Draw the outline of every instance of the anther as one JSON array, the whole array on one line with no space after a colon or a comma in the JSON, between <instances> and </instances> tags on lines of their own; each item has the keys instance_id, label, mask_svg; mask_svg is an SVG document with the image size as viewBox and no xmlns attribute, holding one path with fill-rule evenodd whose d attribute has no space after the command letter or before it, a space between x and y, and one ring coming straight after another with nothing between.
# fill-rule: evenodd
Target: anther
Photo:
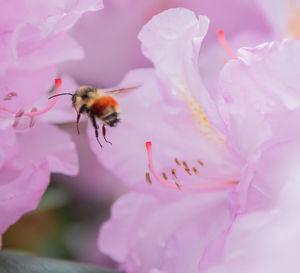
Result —
<instances>
[{"instance_id":1,"label":"anther","mask_svg":"<svg viewBox=\"0 0 300 273\"><path fill-rule=\"evenodd\" d=\"M179 166L181 166L180 162L179 162L178 158L176 158L174 159L175 163Z\"/></svg>"},{"instance_id":2,"label":"anther","mask_svg":"<svg viewBox=\"0 0 300 273\"><path fill-rule=\"evenodd\" d=\"M18 95L17 94L16 92L10 92L8 93L7 93L3 99L4 100L9 100L13 97Z\"/></svg>"},{"instance_id":3,"label":"anther","mask_svg":"<svg viewBox=\"0 0 300 273\"><path fill-rule=\"evenodd\" d=\"M228 45L225 37L225 33L224 30L220 29L219 31L218 29L218 35L219 41L224 50L226 51L228 55L235 59L236 58L238 57L233 52Z\"/></svg>"},{"instance_id":4,"label":"anther","mask_svg":"<svg viewBox=\"0 0 300 273\"><path fill-rule=\"evenodd\" d=\"M180 191L181 189L181 187L176 181L175 184Z\"/></svg>"},{"instance_id":5,"label":"anther","mask_svg":"<svg viewBox=\"0 0 300 273\"><path fill-rule=\"evenodd\" d=\"M184 165L184 169L191 177L192 173L190 171L190 169L187 164L186 161L182 161L183 167Z\"/></svg>"},{"instance_id":6,"label":"anther","mask_svg":"<svg viewBox=\"0 0 300 273\"><path fill-rule=\"evenodd\" d=\"M197 160L197 163L202 166L204 166L204 164L201 160Z\"/></svg>"},{"instance_id":7,"label":"anther","mask_svg":"<svg viewBox=\"0 0 300 273\"><path fill-rule=\"evenodd\" d=\"M13 124L12 125L13 128L16 128L18 126L19 122L19 120L17 119L15 119Z\"/></svg>"},{"instance_id":8,"label":"anther","mask_svg":"<svg viewBox=\"0 0 300 273\"><path fill-rule=\"evenodd\" d=\"M152 183L149 172L146 172L145 176L146 180L147 183L151 185L152 185Z\"/></svg>"},{"instance_id":9,"label":"anther","mask_svg":"<svg viewBox=\"0 0 300 273\"><path fill-rule=\"evenodd\" d=\"M199 173L196 167L192 167L192 169L195 174L196 175L200 174Z\"/></svg>"},{"instance_id":10,"label":"anther","mask_svg":"<svg viewBox=\"0 0 300 273\"><path fill-rule=\"evenodd\" d=\"M164 179L165 179L167 182L168 178L165 172L162 173Z\"/></svg>"},{"instance_id":11,"label":"anther","mask_svg":"<svg viewBox=\"0 0 300 273\"><path fill-rule=\"evenodd\" d=\"M19 118L23 116L25 112L25 111L26 110L22 109L20 110L15 114L15 118Z\"/></svg>"},{"instance_id":12,"label":"anther","mask_svg":"<svg viewBox=\"0 0 300 273\"><path fill-rule=\"evenodd\" d=\"M177 180L178 178L176 174L176 170L173 168L171 171L174 182L176 186L179 190L181 190L181 186L178 184Z\"/></svg>"},{"instance_id":13,"label":"anther","mask_svg":"<svg viewBox=\"0 0 300 273\"><path fill-rule=\"evenodd\" d=\"M174 168L171 170L172 176L176 181L178 179L176 174L176 170Z\"/></svg>"}]
</instances>

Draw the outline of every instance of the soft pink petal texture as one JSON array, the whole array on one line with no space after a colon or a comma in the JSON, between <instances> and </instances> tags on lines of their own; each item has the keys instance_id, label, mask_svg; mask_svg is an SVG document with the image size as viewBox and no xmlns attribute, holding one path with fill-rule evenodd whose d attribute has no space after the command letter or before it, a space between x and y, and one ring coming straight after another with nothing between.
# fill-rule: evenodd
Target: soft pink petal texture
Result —
<instances>
[{"instance_id":1,"label":"soft pink petal texture","mask_svg":"<svg viewBox=\"0 0 300 273\"><path fill-rule=\"evenodd\" d=\"M61 62L72 60L82 59L84 56L84 52L81 48L76 41L75 41L66 33L62 33L54 38L48 40L43 47L38 48L31 53L31 54L20 57L20 61L19 68L30 69L35 69L51 65L54 65Z\"/></svg>"},{"instance_id":2,"label":"soft pink petal texture","mask_svg":"<svg viewBox=\"0 0 300 273\"><path fill-rule=\"evenodd\" d=\"M23 214L36 208L49 182L49 174L48 163L45 161L37 165L29 161L24 167L22 171L15 170L15 178L11 178L10 174L5 171L5 166L0 169L1 173L0 188L0 234L3 234L8 227L19 219Z\"/></svg>"},{"instance_id":3,"label":"soft pink petal texture","mask_svg":"<svg viewBox=\"0 0 300 273\"><path fill-rule=\"evenodd\" d=\"M0 169L5 162L6 161L10 159L15 155L17 151L16 138L14 131L12 128L7 128L9 129L1 130L0 131L0 140L1 138L0 145Z\"/></svg>"},{"instance_id":4,"label":"soft pink petal texture","mask_svg":"<svg viewBox=\"0 0 300 273\"><path fill-rule=\"evenodd\" d=\"M199 58L199 70L204 84L212 95L216 84L216 79L218 78L220 70L221 70L226 62L231 59L231 58L221 45L218 40L211 42L208 45L204 43L208 40L204 38L203 44ZM226 28L225 33L227 42L232 52L236 54L240 47L253 47L264 42L268 40L268 36L264 33L257 32L253 31L245 31L238 33L233 36L229 36ZM209 31L212 29L210 24Z\"/></svg>"},{"instance_id":5,"label":"soft pink petal texture","mask_svg":"<svg viewBox=\"0 0 300 273\"><path fill-rule=\"evenodd\" d=\"M78 45L62 32L68 30L78 19L82 13L91 10L96 10L102 8L103 4L101 0L79 1L73 1L69 0L61 1L39 1L35 0L25 1L2 1L1 18L2 16L1 38L2 42L0 59L2 64L1 69L2 74L8 67L15 67L20 65L24 67L29 66L36 68L46 64L49 65L58 60L63 61L67 59L77 59L83 57L82 52ZM58 52L57 56L53 55ZM57 36L62 34L62 37Z\"/></svg>"},{"instance_id":6,"label":"soft pink petal texture","mask_svg":"<svg viewBox=\"0 0 300 273\"><path fill-rule=\"evenodd\" d=\"M103 164L99 164L95 153L93 152L88 144L89 140L84 131L83 126L86 127L84 122L79 125L81 125L81 134L77 134L76 126L74 123L63 126L65 132L67 132L72 136L72 141L76 144L76 148L78 156L79 173L76 177L72 176L73 177L60 174L56 174L55 178L69 188L74 196L81 200L86 200L90 202L98 203L100 199L103 202L111 202L122 194L128 190L115 175L116 172L108 170Z\"/></svg>"},{"instance_id":7,"label":"soft pink petal texture","mask_svg":"<svg viewBox=\"0 0 300 273\"><path fill-rule=\"evenodd\" d=\"M183 102L169 98L165 98L165 89L160 86L156 79L152 69L131 71L120 86L132 86L137 82L143 82L142 87L119 99L122 115L120 124L114 128L107 128L107 139L113 143L112 145L105 143L100 135L100 141L104 146L102 150L96 140L94 130L90 124L88 131L91 147L102 164L107 168L111 170L118 170L117 176L127 184L145 190L150 190L158 185L158 182L150 187L144 181L148 163L145 146L145 142L151 140L153 143L154 157L155 165L159 172L166 170L169 177L171 177L171 166L179 169L177 174L187 180L191 178L181 169L175 164L174 159L176 157L180 160L186 160L190 167L197 166L200 172L199 176L193 176L194 182L215 182L225 180L236 180L239 174L237 165L240 164L222 145L218 145L208 140L200 134ZM200 166L197 162L198 158L205 163L204 167Z\"/></svg>"},{"instance_id":8,"label":"soft pink petal texture","mask_svg":"<svg viewBox=\"0 0 300 273\"><path fill-rule=\"evenodd\" d=\"M239 50L239 59L229 61L224 67L221 73L219 84L220 88L219 92L223 99L221 106L222 115L231 133L231 139L239 153L245 156L252 153L272 137L272 142L276 141L278 132L282 141L282 135L278 121L283 117L299 108L300 104L299 79L298 72L300 68L300 41L286 40L280 43L276 42L266 43L251 49L249 48L243 48ZM287 133L286 138L291 136ZM252 135L251 139L248 135Z\"/></svg>"},{"instance_id":9,"label":"soft pink petal texture","mask_svg":"<svg viewBox=\"0 0 300 273\"><path fill-rule=\"evenodd\" d=\"M19 132L17 135L17 140L20 146L20 154L14 163L21 168L29 161L33 161L37 164L41 164L46 158L49 164L49 168L51 172L57 172L75 176L78 172L78 160L74 143L72 141L69 135L56 127L42 123L37 123L34 128L23 133Z\"/></svg>"},{"instance_id":10,"label":"soft pink petal texture","mask_svg":"<svg viewBox=\"0 0 300 273\"><path fill-rule=\"evenodd\" d=\"M275 38L280 39L288 37L298 39L300 34L300 22L299 18L300 12L300 0L289 0L285 1L277 0L258 0L255 1L257 5L262 11L266 19Z\"/></svg>"},{"instance_id":11,"label":"soft pink petal texture","mask_svg":"<svg viewBox=\"0 0 300 273\"><path fill-rule=\"evenodd\" d=\"M17 70L15 69L9 70L2 76L0 76L0 104L5 107L17 112L21 109L31 110L31 108L35 106L34 104L40 99L42 94L46 94L48 90L50 90L53 85L56 74L56 70L54 66L50 66L37 70ZM16 92L18 95L13 97L9 100L2 100L6 95L11 92ZM0 110L0 117L12 117L12 115ZM48 101L45 101L44 105L47 105Z\"/></svg>"},{"instance_id":12,"label":"soft pink petal texture","mask_svg":"<svg viewBox=\"0 0 300 273\"><path fill-rule=\"evenodd\" d=\"M205 16L199 16L198 20L192 11L182 8L166 10L155 16L143 27L138 36L142 43L142 50L145 56L153 62L158 77L169 91L171 93L180 99L190 101L192 96L198 101L211 122L222 126L222 122L219 118L217 110L201 80L198 68L198 57L202 41L206 34L208 29L209 19ZM205 132L204 122L200 129Z\"/></svg>"},{"instance_id":13,"label":"soft pink petal texture","mask_svg":"<svg viewBox=\"0 0 300 273\"><path fill-rule=\"evenodd\" d=\"M300 174L299 169L300 159L299 155L300 149L300 143L295 141L282 143L271 147L263 153L261 161L255 165L255 174L249 187L249 196L247 202L247 212L238 217L227 239L224 254L224 264L216 265L204 273L245 272L272 272L276 273L285 271L296 272L300 265L298 256L299 248L299 219L298 215L299 201L299 186Z\"/></svg>"},{"instance_id":14,"label":"soft pink petal texture","mask_svg":"<svg viewBox=\"0 0 300 273\"><path fill-rule=\"evenodd\" d=\"M231 210L230 206L227 202L227 193L214 193L210 195L192 195L179 198L173 202L169 202L163 199L159 200L152 195L147 195L134 193L130 193L120 198L113 206L110 220L104 224L101 230L98 245L102 252L109 255L121 264L121 269L129 273L134 272L143 273L155 268L164 272L173 273L190 272L188 273L198 272L198 262L204 247L216 236L230 225L232 218Z\"/></svg>"},{"instance_id":15,"label":"soft pink petal texture","mask_svg":"<svg viewBox=\"0 0 300 273\"><path fill-rule=\"evenodd\" d=\"M251 31L265 34L269 31L268 26L262 13L252 1L222 0L204 0L200 1L194 0L121 0L109 0L105 2L105 9L95 12L84 14L70 31L71 35L76 39L85 50L86 54L86 58L80 61L64 63L61 67L61 71L70 74L80 82L84 84L86 83L102 87L109 87L118 83L129 70L151 65L141 53L140 46L137 35L143 25L149 21L153 16L166 9L178 7L185 7L191 9L197 14L204 14L211 18L211 25L208 35L208 40L204 41L206 47L210 47L212 41L214 44L217 40L216 34L218 29L223 28L230 37L245 31ZM89 26L98 26L93 29ZM113 60L118 60L117 65Z\"/></svg>"}]
</instances>

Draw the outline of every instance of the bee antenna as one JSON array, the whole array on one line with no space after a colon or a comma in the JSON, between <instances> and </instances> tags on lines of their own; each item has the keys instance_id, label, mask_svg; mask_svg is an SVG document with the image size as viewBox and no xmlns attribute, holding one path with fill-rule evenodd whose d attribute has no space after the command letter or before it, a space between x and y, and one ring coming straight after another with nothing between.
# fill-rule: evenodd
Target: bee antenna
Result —
<instances>
[{"instance_id":1,"label":"bee antenna","mask_svg":"<svg viewBox=\"0 0 300 273\"><path fill-rule=\"evenodd\" d=\"M55 97L65 95L69 95L73 96L73 94L71 93L59 93L61 94L54 95L49 97L48 99L51 99Z\"/></svg>"}]
</instances>

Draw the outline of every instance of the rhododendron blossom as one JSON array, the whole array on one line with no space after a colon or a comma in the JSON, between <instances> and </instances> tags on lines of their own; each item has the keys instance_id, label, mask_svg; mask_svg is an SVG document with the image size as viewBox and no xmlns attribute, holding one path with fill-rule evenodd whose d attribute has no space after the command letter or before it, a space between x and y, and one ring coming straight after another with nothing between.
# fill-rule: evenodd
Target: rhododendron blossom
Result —
<instances>
[{"instance_id":1,"label":"rhododendron blossom","mask_svg":"<svg viewBox=\"0 0 300 273\"><path fill-rule=\"evenodd\" d=\"M263 259L262 255L256 255L254 242L246 241L244 247L250 247L242 252L238 242L241 233L245 238L251 230L243 226L243 222L251 221L251 213L259 211L253 220L274 215L270 211L281 208L281 199L284 204L279 216L261 223L266 233L273 221L279 221L289 207L286 194L278 194L287 182L282 171L272 169L271 158L278 158L276 167L281 165L280 155L289 156L289 149L298 145L286 146L289 141L299 139L300 130L296 126L299 114L299 78L297 73L300 69L300 42L294 40L266 43L253 48L240 48L236 58L227 62L222 70L214 92L209 92L204 86L198 70L198 56L201 44L208 28L208 17L201 16L197 19L191 11L184 9L171 9L153 17L143 28L139 35L143 52L154 64L154 69L135 70L127 74L122 86L140 80L145 83L138 91L119 101L123 112L123 123L106 137L113 143L112 148L95 154L108 169L118 169L118 176L135 191L122 197L113 205L111 219L104 224L100 232L98 244L101 251L115 259L126 272L203 272L219 264L215 272L243 272L242 263L230 256L237 254L258 270L255 259ZM92 147L96 146L92 131L89 130ZM223 265L224 258L230 261L230 268ZM258 241L261 235L254 235L254 240ZM249 253L252 259L244 257L244 253ZM148 156L142 148L146 144ZM146 182L141 178L146 176ZM236 264L238 269L233 270Z\"/></svg>"},{"instance_id":2,"label":"rhododendron blossom","mask_svg":"<svg viewBox=\"0 0 300 273\"><path fill-rule=\"evenodd\" d=\"M6 229L26 212L35 209L38 204L41 197L49 182L50 176L50 172L59 172L74 176L77 172L77 159L74 145L68 135L54 126L46 124L34 119L48 110L55 102L55 101L45 108L40 110L27 112L23 111L15 112L0 105L1 112L8 112L7 116L11 115L13 117L1 118L0 121L2 125L0 130L1 138L1 149L0 172L1 177L0 186L0 209L1 213L0 224L0 234L4 233ZM61 82L57 79L57 92L59 92ZM21 123L25 122L23 129Z\"/></svg>"},{"instance_id":3,"label":"rhododendron blossom","mask_svg":"<svg viewBox=\"0 0 300 273\"><path fill-rule=\"evenodd\" d=\"M71 59L79 59L83 57L83 51L77 44L66 32L76 21L81 14L89 10L96 10L102 7L102 1L98 0L90 1L69 1L1 1L0 36L1 40L0 57L1 64L0 73L0 133L1 137L0 154L0 237L8 227L19 219L23 214L36 208L50 180L50 172L57 172L69 175L76 175L78 167L77 156L74 144L69 135L53 125L48 124L42 116L47 115L56 103L57 97L51 101L47 101L47 94L51 88L57 75L56 63ZM60 93L62 83L60 79L56 79L55 93ZM66 121L68 114L61 113L60 118ZM63 88L70 88L71 84L69 80L67 84L63 83Z\"/></svg>"}]
</instances>

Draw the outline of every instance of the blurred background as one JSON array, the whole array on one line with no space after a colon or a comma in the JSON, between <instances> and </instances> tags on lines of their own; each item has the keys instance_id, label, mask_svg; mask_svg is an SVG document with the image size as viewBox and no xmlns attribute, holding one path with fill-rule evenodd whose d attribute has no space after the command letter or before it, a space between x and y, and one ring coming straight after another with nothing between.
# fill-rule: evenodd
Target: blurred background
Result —
<instances>
[{"instance_id":1,"label":"blurred background","mask_svg":"<svg viewBox=\"0 0 300 273\"><path fill-rule=\"evenodd\" d=\"M210 19L210 26L208 34L205 38L199 60L199 68L208 87L212 84L215 75L212 71L217 71L227 57L219 45L217 34L218 29L224 29L233 49L245 45L251 45L270 38L274 33L269 26L268 20L260 5L256 1L240 0L125 0L105 0L103 10L85 13L69 32L85 50L85 58L79 61L71 61L59 64L60 75L70 75L78 85L92 85L104 88L113 86L118 84L130 69L152 66L150 62L142 55L137 35L143 25L154 15L166 9L174 7L185 7L191 9L197 14L207 15ZM52 174L50 184L37 210L24 216L6 232L3 238L3 247L27 251L37 255L76 260L113 267L113 262L97 250L97 239L99 228L104 221L108 219L112 202L119 196L127 191L126 187L110 172L100 164L87 142L85 131L86 122L81 123L81 134L77 136L75 123L59 125L63 130L69 133L76 144L79 156L80 170L78 176L74 177ZM211 48L220 48L219 55L212 54Z\"/></svg>"}]
</instances>

